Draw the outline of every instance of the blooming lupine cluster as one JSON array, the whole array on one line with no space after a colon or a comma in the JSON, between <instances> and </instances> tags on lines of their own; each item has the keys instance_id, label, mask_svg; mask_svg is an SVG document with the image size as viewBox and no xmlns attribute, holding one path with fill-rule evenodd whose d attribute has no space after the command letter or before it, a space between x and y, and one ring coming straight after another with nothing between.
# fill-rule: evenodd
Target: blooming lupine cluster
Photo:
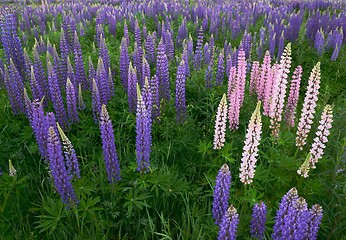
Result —
<instances>
[{"instance_id":1,"label":"blooming lupine cluster","mask_svg":"<svg viewBox=\"0 0 346 240\"><path fill-rule=\"evenodd\" d=\"M105 105L102 105L99 122L101 135L102 145L103 156L106 168L107 176L108 181L111 183L115 183L115 182L120 180L121 179L120 174L120 166L117 154L116 149L114 134L111 120Z\"/></svg>"},{"instance_id":2,"label":"blooming lupine cluster","mask_svg":"<svg viewBox=\"0 0 346 240\"><path fill-rule=\"evenodd\" d=\"M255 204L252 210L252 217L250 223L250 233L252 238L261 239L265 238L264 237L265 227L266 222L267 208L263 201Z\"/></svg>"},{"instance_id":3,"label":"blooming lupine cluster","mask_svg":"<svg viewBox=\"0 0 346 240\"><path fill-rule=\"evenodd\" d=\"M318 129L316 133L316 137L314 138L313 143L308 156L306 160L298 170L297 173L302 176L306 178L308 177L309 170L312 169L316 168L315 164L319 161L318 160L322 158L324 151L325 145L328 141L328 137L330 133L329 129L330 130L332 126L331 124L333 120L332 108L331 106L327 104L324 109L322 113L321 119L319 123Z\"/></svg>"},{"instance_id":4,"label":"blooming lupine cluster","mask_svg":"<svg viewBox=\"0 0 346 240\"><path fill-rule=\"evenodd\" d=\"M262 129L261 114L260 112L261 102L258 102L255 110L253 113L249 122L244 144L242 156L240 170L240 181L245 184L252 184L257 160L258 152L258 147L260 142Z\"/></svg>"},{"instance_id":5,"label":"blooming lupine cluster","mask_svg":"<svg viewBox=\"0 0 346 240\"><path fill-rule=\"evenodd\" d=\"M302 110L301 117L299 121L296 139L296 146L302 150L303 146L306 144L306 140L311 128L311 125L313 121L315 110L317 103L320 85L320 61L313 68L309 78L307 90L305 96Z\"/></svg>"},{"instance_id":6,"label":"blooming lupine cluster","mask_svg":"<svg viewBox=\"0 0 346 240\"><path fill-rule=\"evenodd\" d=\"M223 218L227 210L228 206L228 200L230 192L231 178L231 174L229 168L227 164L224 164L220 169L216 178L216 185L214 189L214 197L212 210L214 221L215 219L215 224L219 225L220 228L223 223Z\"/></svg>"},{"instance_id":7,"label":"blooming lupine cluster","mask_svg":"<svg viewBox=\"0 0 346 240\"><path fill-rule=\"evenodd\" d=\"M179 66L177 71L176 84L176 94L175 105L177 112L177 122L180 123L184 122L184 121L186 117L186 110L185 91L186 74L185 65L186 67L184 60L182 60Z\"/></svg>"},{"instance_id":8,"label":"blooming lupine cluster","mask_svg":"<svg viewBox=\"0 0 346 240\"><path fill-rule=\"evenodd\" d=\"M218 110L216 118L215 127L214 140L213 145L214 143L214 149L220 149L224 146L226 129L227 115L227 109L228 111L227 105L227 101L226 94L224 94L222 98L218 107Z\"/></svg>"},{"instance_id":9,"label":"blooming lupine cluster","mask_svg":"<svg viewBox=\"0 0 346 240\"><path fill-rule=\"evenodd\" d=\"M239 215L236 209L232 204L223 215L221 224L220 225L220 229L218 233L218 240L225 240L223 239L231 240L235 240L236 238L236 234L239 221Z\"/></svg>"}]
</instances>

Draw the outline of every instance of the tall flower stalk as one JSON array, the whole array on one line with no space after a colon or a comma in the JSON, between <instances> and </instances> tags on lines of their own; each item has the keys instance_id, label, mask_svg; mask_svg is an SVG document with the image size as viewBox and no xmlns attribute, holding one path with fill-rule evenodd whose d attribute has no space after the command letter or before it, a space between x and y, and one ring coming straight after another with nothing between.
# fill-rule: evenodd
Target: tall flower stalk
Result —
<instances>
[{"instance_id":1,"label":"tall flower stalk","mask_svg":"<svg viewBox=\"0 0 346 240\"><path fill-rule=\"evenodd\" d=\"M266 213L267 215L266 205L262 202L255 204L252 211L252 218L250 222L250 233L252 238L261 239L265 238L264 237L264 235L266 220Z\"/></svg>"},{"instance_id":2,"label":"tall flower stalk","mask_svg":"<svg viewBox=\"0 0 346 240\"><path fill-rule=\"evenodd\" d=\"M236 234L239 221L239 215L236 209L232 204L225 213L224 213L218 234L218 240L235 240L236 238Z\"/></svg>"},{"instance_id":3,"label":"tall flower stalk","mask_svg":"<svg viewBox=\"0 0 346 240\"><path fill-rule=\"evenodd\" d=\"M218 107L218 111L217 113L215 125L214 142L214 149L220 149L224 146L226 129L227 113L228 108L227 107L227 103L226 94L224 94L222 98Z\"/></svg>"},{"instance_id":4,"label":"tall flower stalk","mask_svg":"<svg viewBox=\"0 0 346 240\"><path fill-rule=\"evenodd\" d=\"M309 78L307 90L304 100L301 116L298 126L296 141L296 145L301 151L306 143L306 140L311 128L311 125L313 122L314 115L317 104L318 97L320 85L320 61L313 68Z\"/></svg>"},{"instance_id":5,"label":"tall flower stalk","mask_svg":"<svg viewBox=\"0 0 346 240\"><path fill-rule=\"evenodd\" d=\"M257 104L256 108L251 117L247 131L246 135L245 144L243 148L243 152L241 161L240 172L240 181L244 184L251 184L253 181L258 153L258 147L260 143L262 128L261 115L260 110L261 104L260 100Z\"/></svg>"}]
</instances>

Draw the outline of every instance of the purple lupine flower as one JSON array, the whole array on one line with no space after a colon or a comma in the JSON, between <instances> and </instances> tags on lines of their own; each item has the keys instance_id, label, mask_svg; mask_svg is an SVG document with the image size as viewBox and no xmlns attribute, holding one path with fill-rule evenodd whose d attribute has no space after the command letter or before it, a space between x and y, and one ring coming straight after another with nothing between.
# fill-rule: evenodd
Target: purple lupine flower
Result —
<instances>
[{"instance_id":1,"label":"purple lupine flower","mask_svg":"<svg viewBox=\"0 0 346 240\"><path fill-rule=\"evenodd\" d=\"M144 55L143 54L142 67L142 79L140 83L140 86L143 87L145 82L145 78L146 78L150 79L150 75L151 75L150 71L150 67Z\"/></svg>"},{"instance_id":2,"label":"purple lupine flower","mask_svg":"<svg viewBox=\"0 0 346 240\"><path fill-rule=\"evenodd\" d=\"M184 60L185 64L185 66L186 76L190 76L189 58L187 50L187 45L184 39L183 45L182 60Z\"/></svg>"},{"instance_id":3,"label":"purple lupine flower","mask_svg":"<svg viewBox=\"0 0 346 240\"><path fill-rule=\"evenodd\" d=\"M23 113L25 113L25 107L23 94L24 84L23 80L20 74L15 66L13 61L11 57L10 61L9 76L7 87L8 86L10 86L11 90L10 89L9 95L11 94L12 95L13 103L12 107L14 114Z\"/></svg>"},{"instance_id":4,"label":"purple lupine flower","mask_svg":"<svg viewBox=\"0 0 346 240\"><path fill-rule=\"evenodd\" d=\"M319 228L319 224L320 226L323 215L323 209L320 205L316 204L309 209L309 214L308 225L307 230L305 234L304 239L312 240L316 240L317 239L317 235Z\"/></svg>"},{"instance_id":5,"label":"purple lupine flower","mask_svg":"<svg viewBox=\"0 0 346 240\"><path fill-rule=\"evenodd\" d=\"M214 36L212 33L209 40L209 48L211 52L211 56L210 58L212 63L214 61L215 45Z\"/></svg>"},{"instance_id":6,"label":"purple lupine flower","mask_svg":"<svg viewBox=\"0 0 346 240\"><path fill-rule=\"evenodd\" d=\"M260 71L259 67L259 63L258 61L254 61L252 65L251 73L250 78L250 94L252 94L256 91L256 87L258 80L259 82Z\"/></svg>"},{"instance_id":7,"label":"purple lupine flower","mask_svg":"<svg viewBox=\"0 0 346 240\"><path fill-rule=\"evenodd\" d=\"M123 38L125 39L127 47L128 45L129 47L130 43L129 40L130 42L128 28L126 21L125 20L124 27L124 34Z\"/></svg>"},{"instance_id":8,"label":"purple lupine flower","mask_svg":"<svg viewBox=\"0 0 346 240\"><path fill-rule=\"evenodd\" d=\"M213 202L212 211L213 217L215 221L215 224L221 226L224 214L226 213L228 206L228 200L230 192L231 179L231 175L228 164L224 164L220 169L216 178L216 185L215 185L213 197L214 197Z\"/></svg>"},{"instance_id":9,"label":"purple lupine flower","mask_svg":"<svg viewBox=\"0 0 346 240\"><path fill-rule=\"evenodd\" d=\"M79 166L78 159L75 152L74 148L72 144L63 131L60 126L58 122L57 124L57 126L62 142L62 146L63 146L66 163L67 169L68 174L72 176L71 177L75 176L78 178L80 178L80 171Z\"/></svg>"},{"instance_id":10,"label":"purple lupine flower","mask_svg":"<svg viewBox=\"0 0 346 240\"><path fill-rule=\"evenodd\" d=\"M127 89L128 79L128 73L130 62L130 57L128 51L128 47L127 43L126 38L122 38L120 50L120 78L124 88Z\"/></svg>"},{"instance_id":11,"label":"purple lupine flower","mask_svg":"<svg viewBox=\"0 0 346 240\"><path fill-rule=\"evenodd\" d=\"M298 147L302 150L303 146L306 144L306 140L311 128L311 125L313 121L315 111L315 107L317 106L318 95L319 93L321 73L320 72L320 61L313 68L309 78L307 90L304 100L302 111L297 130L296 145Z\"/></svg>"},{"instance_id":12,"label":"purple lupine flower","mask_svg":"<svg viewBox=\"0 0 346 240\"><path fill-rule=\"evenodd\" d=\"M257 104L256 108L251 117L249 123L244 144L241 162L240 171L239 178L240 176L240 181L244 184L251 184L253 181L257 159L258 153L258 147L260 143L262 129L261 115L260 111L261 103L260 100Z\"/></svg>"},{"instance_id":13,"label":"purple lupine flower","mask_svg":"<svg viewBox=\"0 0 346 240\"><path fill-rule=\"evenodd\" d=\"M95 123L96 122L98 122L99 117L101 110L101 101L98 87L96 82L94 78L93 80L92 97L92 110Z\"/></svg>"},{"instance_id":14,"label":"purple lupine flower","mask_svg":"<svg viewBox=\"0 0 346 240\"><path fill-rule=\"evenodd\" d=\"M65 204L72 205L77 203L78 201L74 192L73 187L71 183L71 177L68 173L64 163L64 159L60 139L56 131L53 126L50 126L48 131L47 144L48 159L50 168L54 181L55 186L62 199Z\"/></svg>"},{"instance_id":15,"label":"purple lupine flower","mask_svg":"<svg viewBox=\"0 0 346 240\"><path fill-rule=\"evenodd\" d=\"M284 30L283 32L282 30L281 35L279 39L278 48L277 56L277 60L282 58L281 57L281 56L284 50L284 39L285 41L284 34Z\"/></svg>"},{"instance_id":16,"label":"purple lupine flower","mask_svg":"<svg viewBox=\"0 0 346 240\"><path fill-rule=\"evenodd\" d=\"M32 103L31 102L30 110L31 116L30 123L33 130L34 134L38 147L40 153L43 158L47 159L47 150L45 124L45 119L44 112L42 104L42 99L41 101L38 99L34 99Z\"/></svg>"},{"instance_id":17,"label":"purple lupine flower","mask_svg":"<svg viewBox=\"0 0 346 240\"><path fill-rule=\"evenodd\" d=\"M32 63L30 58L25 48L24 51L24 61L26 72L25 77L27 80L31 78L31 69Z\"/></svg>"},{"instance_id":18,"label":"purple lupine flower","mask_svg":"<svg viewBox=\"0 0 346 240\"><path fill-rule=\"evenodd\" d=\"M181 62L177 70L176 79L176 94L175 105L177 113L176 118L178 123L182 123L185 121L186 115L186 103L185 94L186 88L185 90L186 78L186 74L185 67L186 65L183 59Z\"/></svg>"},{"instance_id":19,"label":"purple lupine flower","mask_svg":"<svg viewBox=\"0 0 346 240\"><path fill-rule=\"evenodd\" d=\"M226 94L223 94L223 96L219 104L216 119L215 125L214 140L213 145L214 143L214 149L220 149L224 146L226 129L227 113L227 101Z\"/></svg>"},{"instance_id":20,"label":"purple lupine flower","mask_svg":"<svg viewBox=\"0 0 346 240\"><path fill-rule=\"evenodd\" d=\"M31 77L30 84L32 92L33 99L42 99L44 95L44 93L39 83L36 79L34 71L34 68L35 67L31 66Z\"/></svg>"},{"instance_id":21,"label":"purple lupine flower","mask_svg":"<svg viewBox=\"0 0 346 240\"><path fill-rule=\"evenodd\" d=\"M189 59L191 59L191 58L193 55L193 40L191 36L192 35L189 35L189 39L187 41L187 51Z\"/></svg>"},{"instance_id":22,"label":"purple lupine flower","mask_svg":"<svg viewBox=\"0 0 346 240\"><path fill-rule=\"evenodd\" d=\"M296 188L292 188L284 195L280 203L279 209L277 210L275 220L275 225L274 223L272 238L275 239L281 239L283 232L285 232L287 226L285 224L285 219L288 213L288 211L294 204L298 199L298 192Z\"/></svg>"},{"instance_id":23,"label":"purple lupine flower","mask_svg":"<svg viewBox=\"0 0 346 240\"><path fill-rule=\"evenodd\" d=\"M223 50L222 50L219 55L218 60L218 64L216 76L216 85L221 86L223 82L224 78L225 67L224 66L224 54Z\"/></svg>"},{"instance_id":24,"label":"purple lupine flower","mask_svg":"<svg viewBox=\"0 0 346 240\"><path fill-rule=\"evenodd\" d=\"M315 37L314 47L317 51L317 53L321 56L322 56L324 49L325 42L323 30L321 29L317 31Z\"/></svg>"},{"instance_id":25,"label":"purple lupine flower","mask_svg":"<svg viewBox=\"0 0 346 240\"><path fill-rule=\"evenodd\" d=\"M338 32L337 28L334 32L335 32L334 43L334 49L333 53L331 57L331 61L335 61L339 54L339 52L342 46L343 38L343 32L341 28Z\"/></svg>"},{"instance_id":26,"label":"purple lupine flower","mask_svg":"<svg viewBox=\"0 0 346 240\"><path fill-rule=\"evenodd\" d=\"M156 118L160 116L160 106L159 89L159 80L157 76L155 74L151 79L150 83L150 87L152 94L152 119Z\"/></svg>"},{"instance_id":27,"label":"purple lupine flower","mask_svg":"<svg viewBox=\"0 0 346 240\"><path fill-rule=\"evenodd\" d=\"M105 163L107 175L107 178L110 183L114 183L117 181L121 180L120 173L120 166L117 154L116 149L114 134L111 120L105 105L102 105L99 122L101 135L103 155Z\"/></svg>"},{"instance_id":28,"label":"purple lupine flower","mask_svg":"<svg viewBox=\"0 0 346 240\"><path fill-rule=\"evenodd\" d=\"M149 79L147 76L144 81L144 87L143 85L142 95L145 106L149 114L151 120L152 115L153 101L153 95L151 87L149 83Z\"/></svg>"},{"instance_id":29,"label":"purple lupine flower","mask_svg":"<svg viewBox=\"0 0 346 240\"><path fill-rule=\"evenodd\" d=\"M236 209L232 204L228 209L223 215L221 224L220 225L220 229L218 233L218 240L235 240L236 238L236 234L239 221L239 216Z\"/></svg>"},{"instance_id":30,"label":"purple lupine flower","mask_svg":"<svg viewBox=\"0 0 346 240\"><path fill-rule=\"evenodd\" d=\"M280 60L280 63L273 87L271 107L269 117L270 115L270 124L271 132L272 136L278 138L279 135L280 123L282 119L282 115L286 93L288 73L290 72L291 62L291 45L289 42L286 47Z\"/></svg>"},{"instance_id":31,"label":"purple lupine flower","mask_svg":"<svg viewBox=\"0 0 346 240\"><path fill-rule=\"evenodd\" d=\"M102 34L100 37L100 42L99 55L99 59L100 57L103 61L104 67L105 68L107 72L108 70L111 66L110 61L110 56L109 54L107 45L105 40Z\"/></svg>"},{"instance_id":32,"label":"purple lupine flower","mask_svg":"<svg viewBox=\"0 0 346 240\"><path fill-rule=\"evenodd\" d=\"M58 121L63 128L67 127L66 126L66 120L67 118L64 106L60 89L57 76L50 61L51 60L47 60L48 83L49 87L49 91L53 104L56 114Z\"/></svg>"},{"instance_id":33,"label":"purple lupine flower","mask_svg":"<svg viewBox=\"0 0 346 240\"><path fill-rule=\"evenodd\" d=\"M135 41L139 47L140 46L142 45L141 38L141 30L139 26L138 20L136 18L135 23L135 30L134 28Z\"/></svg>"},{"instance_id":34,"label":"purple lupine flower","mask_svg":"<svg viewBox=\"0 0 346 240\"><path fill-rule=\"evenodd\" d=\"M106 71L102 57L98 59L98 64L97 66L95 79L97 83L99 91L101 103L101 105L103 104L107 104L110 98L110 89L107 71Z\"/></svg>"},{"instance_id":35,"label":"purple lupine flower","mask_svg":"<svg viewBox=\"0 0 346 240\"><path fill-rule=\"evenodd\" d=\"M80 83L78 86L78 110L84 110L86 107L83 99L82 92L82 88Z\"/></svg>"},{"instance_id":36,"label":"purple lupine flower","mask_svg":"<svg viewBox=\"0 0 346 240\"><path fill-rule=\"evenodd\" d=\"M36 80L41 87L44 97L45 95L45 100L49 100L50 98L48 82L47 83L43 67L42 62L39 55L37 50L37 46L36 42L33 49L34 61L33 65L34 69L35 76Z\"/></svg>"},{"instance_id":37,"label":"purple lupine flower","mask_svg":"<svg viewBox=\"0 0 346 240\"><path fill-rule=\"evenodd\" d=\"M142 65L143 51L142 46L138 45L135 41L134 47L133 58L133 64L134 66L137 70L137 77L141 83L142 69Z\"/></svg>"},{"instance_id":38,"label":"purple lupine flower","mask_svg":"<svg viewBox=\"0 0 346 240\"><path fill-rule=\"evenodd\" d=\"M203 60L203 40L204 36L203 29L204 28L200 27L198 35L197 43L196 44L196 48L194 56L194 65L197 71L198 70L199 70L201 66L201 64Z\"/></svg>"},{"instance_id":39,"label":"purple lupine flower","mask_svg":"<svg viewBox=\"0 0 346 240\"><path fill-rule=\"evenodd\" d=\"M77 32L74 32L74 55L76 74L76 80L78 84L81 83L83 88L86 89L88 87L85 74L84 64L83 59L81 46L79 42Z\"/></svg>"},{"instance_id":40,"label":"purple lupine flower","mask_svg":"<svg viewBox=\"0 0 346 240\"><path fill-rule=\"evenodd\" d=\"M96 42L98 47L100 47L100 42L101 36L105 35L104 34L104 32L103 25L101 24L97 24L96 22L96 28L95 33L96 31L95 38L95 42Z\"/></svg>"},{"instance_id":41,"label":"purple lupine flower","mask_svg":"<svg viewBox=\"0 0 346 240\"><path fill-rule=\"evenodd\" d=\"M83 28L83 24L81 21L79 24L80 35L79 33L80 36L84 36L85 35L84 26Z\"/></svg>"},{"instance_id":42,"label":"purple lupine flower","mask_svg":"<svg viewBox=\"0 0 346 240\"><path fill-rule=\"evenodd\" d=\"M137 84L137 100L136 123L136 160L138 165L137 170L142 173L149 171L150 160L151 144L151 117L149 112L145 105L138 83Z\"/></svg>"},{"instance_id":43,"label":"purple lupine flower","mask_svg":"<svg viewBox=\"0 0 346 240\"><path fill-rule=\"evenodd\" d=\"M206 71L205 78L205 84L206 88L211 88L212 86L213 77L213 73L212 64L209 64Z\"/></svg>"},{"instance_id":44,"label":"purple lupine flower","mask_svg":"<svg viewBox=\"0 0 346 240\"><path fill-rule=\"evenodd\" d=\"M270 37L269 46L269 50L270 54L274 59L275 49L275 45L276 33L275 33Z\"/></svg>"},{"instance_id":45,"label":"purple lupine flower","mask_svg":"<svg viewBox=\"0 0 346 240\"><path fill-rule=\"evenodd\" d=\"M137 72L136 68L133 68L131 61L129 66L128 73L128 82L127 86L128 86L127 90L128 94L128 100L129 108L130 112L134 112L136 108L137 97L136 92L137 94L136 88L137 82L138 84L137 76Z\"/></svg>"},{"instance_id":46,"label":"purple lupine flower","mask_svg":"<svg viewBox=\"0 0 346 240\"><path fill-rule=\"evenodd\" d=\"M70 60L69 55L67 58L67 69L66 78L67 76L66 81L68 77L69 78L71 82L74 85L72 86L77 86L78 84L76 80L75 71L74 73L73 67ZM76 93L77 95L77 92Z\"/></svg>"},{"instance_id":47,"label":"purple lupine flower","mask_svg":"<svg viewBox=\"0 0 346 240\"><path fill-rule=\"evenodd\" d=\"M96 77L96 73L95 68L92 61L91 57L89 54L88 61L88 79L89 83L88 83L91 87L92 90L92 80Z\"/></svg>"},{"instance_id":48,"label":"purple lupine flower","mask_svg":"<svg viewBox=\"0 0 346 240\"><path fill-rule=\"evenodd\" d=\"M166 55L166 50L165 48L162 37L158 46L157 54L156 75L158 76L159 80L159 86L160 98L165 98L163 99L169 100L170 98L170 89L169 74L168 63L168 59Z\"/></svg>"},{"instance_id":49,"label":"purple lupine flower","mask_svg":"<svg viewBox=\"0 0 346 240\"><path fill-rule=\"evenodd\" d=\"M165 43L166 53L169 60L173 59L174 57L174 45L170 31L166 30L165 37Z\"/></svg>"},{"instance_id":50,"label":"purple lupine flower","mask_svg":"<svg viewBox=\"0 0 346 240\"><path fill-rule=\"evenodd\" d=\"M250 233L252 238L255 238L260 240L264 238L265 227L266 221L266 215L267 213L266 206L263 201L258 204L257 202L254 206L252 210L252 218L250 222Z\"/></svg>"},{"instance_id":51,"label":"purple lupine flower","mask_svg":"<svg viewBox=\"0 0 346 240\"><path fill-rule=\"evenodd\" d=\"M152 34L149 32L146 39L145 46L146 56L148 61L152 66L155 62L155 43L153 41Z\"/></svg>"},{"instance_id":52,"label":"purple lupine flower","mask_svg":"<svg viewBox=\"0 0 346 240\"><path fill-rule=\"evenodd\" d=\"M77 123L79 120L77 109L77 102L75 86L73 86L73 85L69 78L67 78L66 87L66 94L67 112L68 118L70 123Z\"/></svg>"},{"instance_id":53,"label":"purple lupine flower","mask_svg":"<svg viewBox=\"0 0 346 240\"><path fill-rule=\"evenodd\" d=\"M28 95L26 88L24 88L23 95L25 107L25 113L27 117L30 120L28 121L32 121L30 119L32 118L31 109L31 104L32 104L31 100Z\"/></svg>"},{"instance_id":54,"label":"purple lupine flower","mask_svg":"<svg viewBox=\"0 0 346 240\"><path fill-rule=\"evenodd\" d=\"M226 74L228 80L230 72L232 65L232 50L230 50L226 58Z\"/></svg>"},{"instance_id":55,"label":"purple lupine flower","mask_svg":"<svg viewBox=\"0 0 346 240\"><path fill-rule=\"evenodd\" d=\"M301 66L297 66L293 74L290 86L290 93L288 98L286 107L285 112L285 119L288 126L293 127L294 125L295 115L296 111L296 107L299 97L300 84L301 80L302 72L302 68Z\"/></svg>"},{"instance_id":56,"label":"purple lupine flower","mask_svg":"<svg viewBox=\"0 0 346 240\"><path fill-rule=\"evenodd\" d=\"M203 55L204 53L204 63L205 65L209 65L211 60L211 52L209 48L209 44L206 42L204 46Z\"/></svg>"}]
</instances>

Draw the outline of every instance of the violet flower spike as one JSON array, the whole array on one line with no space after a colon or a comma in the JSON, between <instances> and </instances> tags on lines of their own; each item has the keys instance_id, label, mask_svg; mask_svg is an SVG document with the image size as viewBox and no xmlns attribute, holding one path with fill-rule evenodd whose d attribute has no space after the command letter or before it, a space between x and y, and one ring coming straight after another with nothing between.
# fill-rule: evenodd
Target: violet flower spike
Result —
<instances>
[{"instance_id":1,"label":"violet flower spike","mask_svg":"<svg viewBox=\"0 0 346 240\"><path fill-rule=\"evenodd\" d=\"M265 226L266 222L266 213L267 215L266 205L262 202L255 204L252 211L252 218L250 222L250 233L252 238L261 239L259 240L264 239Z\"/></svg>"},{"instance_id":2,"label":"violet flower spike","mask_svg":"<svg viewBox=\"0 0 346 240\"><path fill-rule=\"evenodd\" d=\"M222 223L220 225L220 229L218 233L218 240L235 240L236 238L236 234L239 221L239 215L236 209L232 204L224 214L222 219Z\"/></svg>"}]
</instances>

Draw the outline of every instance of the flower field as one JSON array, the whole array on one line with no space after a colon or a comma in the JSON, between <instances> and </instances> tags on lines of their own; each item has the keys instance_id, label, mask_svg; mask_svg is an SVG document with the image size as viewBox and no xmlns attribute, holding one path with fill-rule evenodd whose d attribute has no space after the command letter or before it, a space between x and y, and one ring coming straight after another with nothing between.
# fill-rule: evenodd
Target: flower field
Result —
<instances>
[{"instance_id":1,"label":"flower field","mask_svg":"<svg viewBox=\"0 0 346 240\"><path fill-rule=\"evenodd\" d=\"M154 0L66 1L43 0L2 3L0 9L0 239L77 239L216 239L220 240L243 239L346 239L346 5L343 1L219 0L190 1L184 0Z\"/></svg>"}]
</instances>

